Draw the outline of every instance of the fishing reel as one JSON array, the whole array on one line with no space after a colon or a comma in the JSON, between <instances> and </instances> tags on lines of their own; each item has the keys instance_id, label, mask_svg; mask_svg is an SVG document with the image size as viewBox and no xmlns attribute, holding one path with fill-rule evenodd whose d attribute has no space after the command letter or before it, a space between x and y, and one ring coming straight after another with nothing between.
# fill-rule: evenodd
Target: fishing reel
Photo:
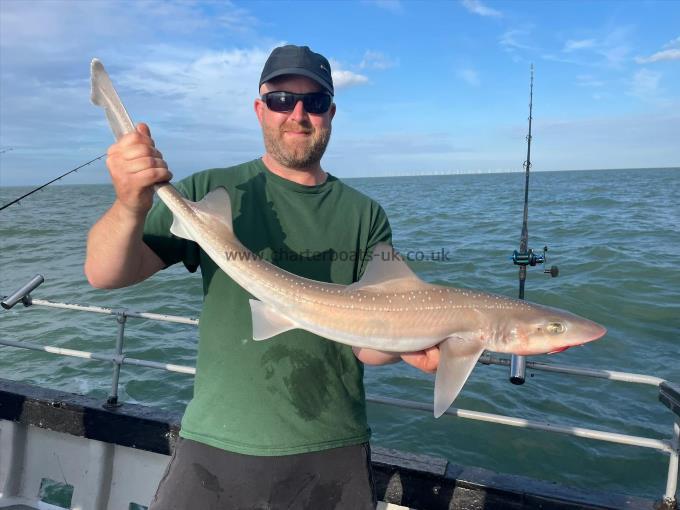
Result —
<instances>
[{"instance_id":1,"label":"fishing reel","mask_svg":"<svg viewBox=\"0 0 680 510\"><path fill-rule=\"evenodd\" d=\"M512 256L513 264L521 266L531 266L533 267L539 264L547 264L547 255L548 247L544 245L543 254L536 254L531 248L526 252L521 253L517 250L514 251ZM557 266L552 266L548 269L544 269L543 273L548 274L552 277L557 277L559 274L559 270Z\"/></svg>"}]
</instances>

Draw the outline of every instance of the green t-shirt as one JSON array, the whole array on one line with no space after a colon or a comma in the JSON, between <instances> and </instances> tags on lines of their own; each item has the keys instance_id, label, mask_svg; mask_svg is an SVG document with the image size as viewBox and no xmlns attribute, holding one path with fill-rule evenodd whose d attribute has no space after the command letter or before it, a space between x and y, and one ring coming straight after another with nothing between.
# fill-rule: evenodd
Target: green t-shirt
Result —
<instances>
[{"instance_id":1,"label":"green t-shirt","mask_svg":"<svg viewBox=\"0 0 680 510\"><path fill-rule=\"evenodd\" d=\"M370 434L366 417L362 364L354 357L351 348L298 329L258 342L253 341L249 301L252 297L229 277L193 242L170 235L171 213L160 201L151 210L145 223L144 240L168 266L181 261L191 271L201 268L204 294L194 394L182 420L180 436L230 451L253 455L282 455L315 451L365 442ZM377 203L330 175L325 183L315 186L305 186L284 179L270 172L260 159L226 169L213 169L195 174L179 183L177 187L189 200L198 201L214 188L223 186L230 194L235 235L247 248L278 266L298 275L325 282L349 284L359 279L375 244L391 241L391 230L385 213Z\"/></svg>"}]
</instances>

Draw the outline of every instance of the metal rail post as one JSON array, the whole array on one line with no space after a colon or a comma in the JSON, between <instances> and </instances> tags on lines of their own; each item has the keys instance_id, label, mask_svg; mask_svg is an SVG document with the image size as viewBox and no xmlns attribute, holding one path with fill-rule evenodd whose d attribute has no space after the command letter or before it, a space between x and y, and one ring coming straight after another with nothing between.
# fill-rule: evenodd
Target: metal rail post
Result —
<instances>
[{"instance_id":1,"label":"metal rail post","mask_svg":"<svg viewBox=\"0 0 680 510\"><path fill-rule=\"evenodd\" d=\"M670 454L669 466L666 490L663 501L663 505L661 508L665 510L677 510L678 508L677 492L678 484L679 465L680 453L680 418L677 418L674 424L674 428L673 437L671 441L672 452Z\"/></svg>"},{"instance_id":2,"label":"metal rail post","mask_svg":"<svg viewBox=\"0 0 680 510\"><path fill-rule=\"evenodd\" d=\"M112 387L111 394L108 398L105 407L110 408L122 405L118 402L118 389L120 372L124 357L123 352L124 336L125 326L127 319L127 315L125 310L116 312L116 318L118 325L118 331L114 356L112 359L113 365Z\"/></svg>"}]
</instances>

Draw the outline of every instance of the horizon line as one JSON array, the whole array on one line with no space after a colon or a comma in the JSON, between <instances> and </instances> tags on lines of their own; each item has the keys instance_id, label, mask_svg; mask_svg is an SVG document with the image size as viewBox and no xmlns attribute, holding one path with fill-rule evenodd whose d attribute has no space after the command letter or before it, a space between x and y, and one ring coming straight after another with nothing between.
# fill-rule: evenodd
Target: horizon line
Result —
<instances>
[{"instance_id":1,"label":"horizon line","mask_svg":"<svg viewBox=\"0 0 680 510\"><path fill-rule=\"evenodd\" d=\"M408 177L430 177L472 175L507 174L525 173L525 169L519 170L491 169L493 170L455 171L438 171L434 172L428 171L421 173L412 172L408 173L396 173L380 175L362 176L338 177L343 180L362 179L378 179ZM565 172L612 171L643 170L680 170L680 166L669 166L667 167L630 167L608 168L556 169L530 170L533 172L544 172L548 173ZM53 183L57 186L95 186L112 185L112 182L90 183L65 183L58 181ZM33 186L39 186L45 183L41 181L40 183L36 182L21 184L3 185L0 181L0 189L15 188Z\"/></svg>"}]
</instances>

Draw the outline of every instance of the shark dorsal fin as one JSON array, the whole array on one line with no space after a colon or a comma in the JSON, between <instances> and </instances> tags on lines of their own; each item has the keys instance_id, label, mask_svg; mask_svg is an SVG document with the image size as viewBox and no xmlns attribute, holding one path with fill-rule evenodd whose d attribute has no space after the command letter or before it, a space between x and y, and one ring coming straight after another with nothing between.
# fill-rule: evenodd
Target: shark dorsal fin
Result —
<instances>
[{"instance_id":1,"label":"shark dorsal fin","mask_svg":"<svg viewBox=\"0 0 680 510\"><path fill-rule=\"evenodd\" d=\"M231 233L233 233L231 202L228 192L224 187L219 187L214 189L204 196L204 198L197 202L193 202L187 201L191 208L195 211L207 222L216 221L224 226ZM194 240L189 230L177 215L173 215L173 222L170 229L171 233L178 237Z\"/></svg>"},{"instance_id":2,"label":"shark dorsal fin","mask_svg":"<svg viewBox=\"0 0 680 510\"><path fill-rule=\"evenodd\" d=\"M351 291L361 290L368 291L387 291L396 292L402 290L412 290L426 285L409 267L393 247L386 243L378 243L372 253L371 258L361 279L346 288Z\"/></svg>"},{"instance_id":3,"label":"shark dorsal fin","mask_svg":"<svg viewBox=\"0 0 680 510\"><path fill-rule=\"evenodd\" d=\"M231 201L227 190L223 187L217 187L205 195L203 199L192 206L201 213L218 219L220 222L225 224L231 230L233 230L232 219Z\"/></svg>"}]
</instances>

